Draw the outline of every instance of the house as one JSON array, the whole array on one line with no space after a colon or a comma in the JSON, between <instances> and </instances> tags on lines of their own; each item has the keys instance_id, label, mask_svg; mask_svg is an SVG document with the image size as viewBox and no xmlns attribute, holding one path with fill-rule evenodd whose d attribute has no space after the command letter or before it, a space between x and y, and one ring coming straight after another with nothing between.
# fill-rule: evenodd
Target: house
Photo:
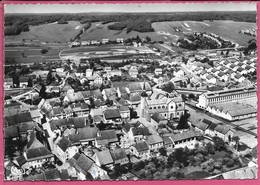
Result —
<instances>
[{"instance_id":1,"label":"house","mask_svg":"<svg viewBox=\"0 0 260 185\"><path fill-rule=\"evenodd\" d=\"M240 83L245 80L245 77L240 74L236 74L235 76L234 74L234 80Z\"/></svg>"},{"instance_id":2,"label":"house","mask_svg":"<svg viewBox=\"0 0 260 185\"><path fill-rule=\"evenodd\" d=\"M116 148L118 149L110 150L110 151L112 158L115 164L124 165L129 163L129 160L125 151L123 148Z\"/></svg>"},{"instance_id":3,"label":"house","mask_svg":"<svg viewBox=\"0 0 260 185\"><path fill-rule=\"evenodd\" d=\"M144 139L146 139L148 135L149 136L150 134L149 129L146 127L130 127L128 134L130 140L133 141L138 141Z\"/></svg>"},{"instance_id":4,"label":"house","mask_svg":"<svg viewBox=\"0 0 260 185\"><path fill-rule=\"evenodd\" d=\"M81 180L94 179L100 178L102 176L106 176L107 174L107 172L101 168L96 164L94 162L92 159L83 154L76 153L72 158L68 160L68 162L71 166L75 168L78 178L79 179ZM91 177L89 176L90 174L91 176Z\"/></svg>"},{"instance_id":5,"label":"house","mask_svg":"<svg viewBox=\"0 0 260 185\"><path fill-rule=\"evenodd\" d=\"M91 69L86 69L86 76L87 78L92 76L93 74L93 70Z\"/></svg>"},{"instance_id":6,"label":"house","mask_svg":"<svg viewBox=\"0 0 260 185\"><path fill-rule=\"evenodd\" d=\"M249 73L247 71L247 70L241 67L240 66L237 70L238 73L242 75Z\"/></svg>"},{"instance_id":7,"label":"house","mask_svg":"<svg viewBox=\"0 0 260 185\"><path fill-rule=\"evenodd\" d=\"M4 78L4 88L6 89L14 87L13 86L13 78Z\"/></svg>"},{"instance_id":8,"label":"house","mask_svg":"<svg viewBox=\"0 0 260 185\"><path fill-rule=\"evenodd\" d=\"M163 147L163 139L158 135L149 135L146 140L150 150L155 150L155 151L162 147Z\"/></svg>"},{"instance_id":9,"label":"house","mask_svg":"<svg viewBox=\"0 0 260 185\"><path fill-rule=\"evenodd\" d=\"M230 77L223 72L219 72L217 76L218 76L221 81L227 81L229 78Z\"/></svg>"},{"instance_id":10,"label":"house","mask_svg":"<svg viewBox=\"0 0 260 185\"><path fill-rule=\"evenodd\" d=\"M99 75L98 74L94 76L94 84L95 84L99 85L103 83L103 78Z\"/></svg>"},{"instance_id":11,"label":"house","mask_svg":"<svg viewBox=\"0 0 260 185\"><path fill-rule=\"evenodd\" d=\"M197 141L196 140L199 135L199 134L195 132L190 130L191 131L181 132L183 133L172 134L171 133L170 138L172 141L175 149L176 148L180 148L180 147L182 148L187 147L192 149L193 148L194 148Z\"/></svg>"},{"instance_id":12,"label":"house","mask_svg":"<svg viewBox=\"0 0 260 185\"><path fill-rule=\"evenodd\" d=\"M116 41L118 43L123 43L124 41L124 39L122 38L117 38Z\"/></svg>"},{"instance_id":13,"label":"house","mask_svg":"<svg viewBox=\"0 0 260 185\"><path fill-rule=\"evenodd\" d=\"M185 76L185 74L183 70L179 69L180 70L174 71L174 75L175 77L179 77L180 78Z\"/></svg>"},{"instance_id":14,"label":"house","mask_svg":"<svg viewBox=\"0 0 260 185\"><path fill-rule=\"evenodd\" d=\"M113 164L114 163L113 159L109 150L101 150L103 151L99 151L94 154L93 157L92 157L96 164L101 167L102 166L109 166Z\"/></svg>"},{"instance_id":15,"label":"house","mask_svg":"<svg viewBox=\"0 0 260 185\"><path fill-rule=\"evenodd\" d=\"M20 156L25 159L22 161L26 161L21 167L25 169L27 169L32 168L30 167L37 168L42 167L43 164L47 162L54 162L54 156L40 141L36 138L36 134L33 130L29 135L28 138L28 142L26 146L25 152L24 152L23 156Z\"/></svg>"},{"instance_id":16,"label":"house","mask_svg":"<svg viewBox=\"0 0 260 185\"><path fill-rule=\"evenodd\" d=\"M216 84L217 81L215 77L211 75L207 75L206 77L206 81L209 83L214 84Z\"/></svg>"},{"instance_id":17,"label":"house","mask_svg":"<svg viewBox=\"0 0 260 185\"><path fill-rule=\"evenodd\" d=\"M137 76L139 73L137 68L135 67L137 66L131 66L131 67L128 72L131 77L136 78L137 78Z\"/></svg>"},{"instance_id":18,"label":"house","mask_svg":"<svg viewBox=\"0 0 260 185\"><path fill-rule=\"evenodd\" d=\"M208 128L211 123L212 122L206 119L200 120L202 119L198 119L191 122L192 126L196 129L195 130L200 132L204 135L207 128Z\"/></svg>"},{"instance_id":19,"label":"house","mask_svg":"<svg viewBox=\"0 0 260 185\"><path fill-rule=\"evenodd\" d=\"M78 102L78 103L73 104L68 107L68 108L72 110L70 111L75 114L79 117L87 117L89 114L89 106L88 104L84 102L82 103ZM64 110L65 112L65 109Z\"/></svg>"},{"instance_id":20,"label":"house","mask_svg":"<svg viewBox=\"0 0 260 185\"><path fill-rule=\"evenodd\" d=\"M54 141L53 149L52 151L58 158L58 159L64 163L69 159L73 157L75 154L79 152L79 151L78 147L72 145L70 140L66 138L62 137L63 138L59 137Z\"/></svg>"},{"instance_id":21,"label":"house","mask_svg":"<svg viewBox=\"0 0 260 185\"><path fill-rule=\"evenodd\" d=\"M110 88L103 89L102 93L103 97L105 100L110 99L108 98L114 95L117 95L117 92L116 88L112 88L114 87Z\"/></svg>"},{"instance_id":22,"label":"house","mask_svg":"<svg viewBox=\"0 0 260 185\"><path fill-rule=\"evenodd\" d=\"M154 72L156 76L161 75L162 75L163 70L161 69L163 68L156 68Z\"/></svg>"},{"instance_id":23,"label":"house","mask_svg":"<svg viewBox=\"0 0 260 185\"><path fill-rule=\"evenodd\" d=\"M102 44L106 44L109 43L109 39L102 39L101 43L102 41Z\"/></svg>"},{"instance_id":24,"label":"house","mask_svg":"<svg viewBox=\"0 0 260 185\"><path fill-rule=\"evenodd\" d=\"M126 119L130 118L130 109L126 106L120 106L119 109L120 114L122 119Z\"/></svg>"},{"instance_id":25,"label":"house","mask_svg":"<svg viewBox=\"0 0 260 185\"><path fill-rule=\"evenodd\" d=\"M121 111L117 108L109 108L107 109L103 112L104 116L104 121L105 123L109 123L120 124L122 120L120 112Z\"/></svg>"},{"instance_id":26,"label":"house","mask_svg":"<svg viewBox=\"0 0 260 185\"><path fill-rule=\"evenodd\" d=\"M68 91L66 95L63 100L63 102L73 103L77 101L77 102L80 101L84 101L84 98L81 92L74 92L74 90L70 90L72 91Z\"/></svg>"},{"instance_id":27,"label":"house","mask_svg":"<svg viewBox=\"0 0 260 185\"><path fill-rule=\"evenodd\" d=\"M19 87L26 88L28 85L28 79L30 78L26 77L20 77L19 81L20 83Z\"/></svg>"},{"instance_id":28,"label":"house","mask_svg":"<svg viewBox=\"0 0 260 185\"><path fill-rule=\"evenodd\" d=\"M148 145L146 141L136 141L138 142L134 142L136 143L130 147L130 152L137 157L141 159L149 159L150 157L150 150Z\"/></svg>"},{"instance_id":29,"label":"house","mask_svg":"<svg viewBox=\"0 0 260 185\"><path fill-rule=\"evenodd\" d=\"M203 69L199 75L201 78L206 79L207 75L208 75L207 71L204 70Z\"/></svg>"},{"instance_id":30,"label":"house","mask_svg":"<svg viewBox=\"0 0 260 185\"><path fill-rule=\"evenodd\" d=\"M82 145L91 146L95 146L97 142L96 141L98 130L96 127L82 127L84 128L79 128L77 129L77 133L69 135L68 139L71 141L72 145L78 146L82 144Z\"/></svg>"},{"instance_id":31,"label":"house","mask_svg":"<svg viewBox=\"0 0 260 185\"><path fill-rule=\"evenodd\" d=\"M116 130L102 130L104 131L99 131L97 135L96 141L97 141L96 147L100 147L107 146L115 145L119 140L115 131Z\"/></svg>"},{"instance_id":32,"label":"house","mask_svg":"<svg viewBox=\"0 0 260 185\"><path fill-rule=\"evenodd\" d=\"M166 149L169 149L173 148L173 142L170 138L169 136L162 136L163 142L163 144Z\"/></svg>"}]
</instances>

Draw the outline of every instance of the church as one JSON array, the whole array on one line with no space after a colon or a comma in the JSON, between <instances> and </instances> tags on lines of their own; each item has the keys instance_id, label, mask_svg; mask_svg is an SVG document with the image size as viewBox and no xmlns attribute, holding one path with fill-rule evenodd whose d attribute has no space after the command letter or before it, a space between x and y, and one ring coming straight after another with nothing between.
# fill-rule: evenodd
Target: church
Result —
<instances>
[{"instance_id":1,"label":"church","mask_svg":"<svg viewBox=\"0 0 260 185\"><path fill-rule=\"evenodd\" d=\"M149 98L146 92L141 93L141 98L140 115L142 118L146 118L153 115L155 113L159 113L162 117L163 118L168 120L176 118L178 118L182 115L184 115L185 109L185 104L180 94L174 93L167 93L162 91L160 92L154 92Z\"/></svg>"}]
</instances>

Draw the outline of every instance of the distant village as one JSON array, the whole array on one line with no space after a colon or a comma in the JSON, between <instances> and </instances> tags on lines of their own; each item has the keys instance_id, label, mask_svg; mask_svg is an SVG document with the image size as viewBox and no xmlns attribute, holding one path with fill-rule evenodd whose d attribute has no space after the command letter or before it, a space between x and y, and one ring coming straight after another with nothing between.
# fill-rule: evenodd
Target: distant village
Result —
<instances>
[{"instance_id":1,"label":"distant village","mask_svg":"<svg viewBox=\"0 0 260 185\"><path fill-rule=\"evenodd\" d=\"M250 51L247 56L241 51L232 49L202 50L179 53L174 53L162 43L150 45L143 40L133 41L125 49L124 38L119 38L112 42L107 39L100 41L71 42L69 48L88 48L90 44L102 49L100 42L107 47L111 46L122 47L116 51L89 51L90 58L70 53L65 56L61 56L61 60L23 65L6 66L6 75L4 80L5 98L4 103L5 175L5 180L104 180L113 179L126 180L149 179L207 179L256 178L257 174L257 130L256 117L257 113L256 74L257 55L255 50ZM205 35L209 39L215 39L216 35ZM245 34L252 32L250 31L240 31ZM131 57L124 57L130 53Z\"/></svg>"}]
</instances>

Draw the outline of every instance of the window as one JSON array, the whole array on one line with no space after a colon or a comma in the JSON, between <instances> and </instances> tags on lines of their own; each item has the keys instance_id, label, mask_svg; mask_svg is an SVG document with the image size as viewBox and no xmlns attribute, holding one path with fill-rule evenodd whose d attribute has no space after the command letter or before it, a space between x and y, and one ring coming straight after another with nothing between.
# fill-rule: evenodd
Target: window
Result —
<instances>
[{"instance_id":1,"label":"window","mask_svg":"<svg viewBox=\"0 0 260 185\"><path fill-rule=\"evenodd\" d=\"M180 106L182 106L181 102L179 105Z\"/></svg>"},{"instance_id":2,"label":"window","mask_svg":"<svg viewBox=\"0 0 260 185\"><path fill-rule=\"evenodd\" d=\"M166 106L162 106L163 110L165 107Z\"/></svg>"},{"instance_id":3,"label":"window","mask_svg":"<svg viewBox=\"0 0 260 185\"><path fill-rule=\"evenodd\" d=\"M173 109L173 106L171 106L171 109Z\"/></svg>"},{"instance_id":4,"label":"window","mask_svg":"<svg viewBox=\"0 0 260 185\"><path fill-rule=\"evenodd\" d=\"M155 105L153 108L154 109L156 109Z\"/></svg>"},{"instance_id":5,"label":"window","mask_svg":"<svg viewBox=\"0 0 260 185\"><path fill-rule=\"evenodd\" d=\"M158 106L158 109L161 109L161 106Z\"/></svg>"}]
</instances>

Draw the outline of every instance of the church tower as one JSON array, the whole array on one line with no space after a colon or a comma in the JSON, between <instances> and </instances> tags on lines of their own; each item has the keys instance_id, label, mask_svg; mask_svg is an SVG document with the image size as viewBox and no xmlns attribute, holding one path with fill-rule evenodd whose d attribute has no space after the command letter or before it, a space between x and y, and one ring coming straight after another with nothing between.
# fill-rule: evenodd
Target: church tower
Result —
<instances>
[{"instance_id":1,"label":"church tower","mask_svg":"<svg viewBox=\"0 0 260 185\"><path fill-rule=\"evenodd\" d=\"M140 116L143 118L147 117L146 116L146 110L147 112L146 108L148 95L147 94L144 90L141 94L141 98L140 111Z\"/></svg>"}]
</instances>

